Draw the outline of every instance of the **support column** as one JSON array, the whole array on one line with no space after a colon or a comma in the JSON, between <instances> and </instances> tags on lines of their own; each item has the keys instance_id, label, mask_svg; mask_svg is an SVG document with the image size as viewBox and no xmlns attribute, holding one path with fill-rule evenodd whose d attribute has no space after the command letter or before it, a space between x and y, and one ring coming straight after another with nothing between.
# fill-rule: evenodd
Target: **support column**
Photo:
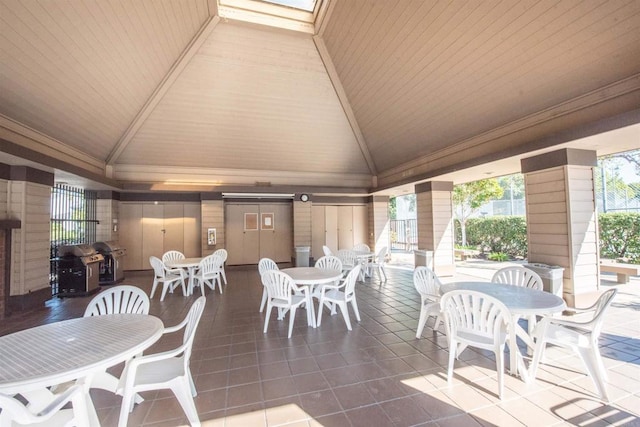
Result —
<instances>
[{"instance_id":1,"label":"support column","mask_svg":"<svg viewBox=\"0 0 640 427\"><path fill-rule=\"evenodd\" d=\"M572 149L564 149L521 160L521 165L525 180L528 256L529 262L563 266L563 297L569 306L575 307L577 299L582 295L596 291L599 287L599 262L597 216L595 197L594 168L597 164L597 156L595 151Z\"/></svg>"},{"instance_id":2,"label":"support column","mask_svg":"<svg viewBox=\"0 0 640 427\"><path fill-rule=\"evenodd\" d=\"M389 209L389 196L373 196L369 205L369 223L368 227L369 233L369 245L376 254L382 247L387 247L388 252L390 252L390 232Z\"/></svg>"},{"instance_id":3,"label":"support column","mask_svg":"<svg viewBox=\"0 0 640 427\"><path fill-rule=\"evenodd\" d=\"M415 189L417 205L418 250L433 251L433 270L439 276L453 276L455 272L454 247L453 204L452 196L453 188L453 182L439 182L433 181L416 185Z\"/></svg>"}]
</instances>

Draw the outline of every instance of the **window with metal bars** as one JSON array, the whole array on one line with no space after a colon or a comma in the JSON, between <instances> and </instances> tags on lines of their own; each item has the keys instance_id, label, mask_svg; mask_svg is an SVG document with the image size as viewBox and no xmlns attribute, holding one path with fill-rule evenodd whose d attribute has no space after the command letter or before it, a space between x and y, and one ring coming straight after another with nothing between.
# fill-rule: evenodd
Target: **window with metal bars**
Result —
<instances>
[{"instance_id":1,"label":"window with metal bars","mask_svg":"<svg viewBox=\"0 0 640 427\"><path fill-rule=\"evenodd\" d=\"M56 184L52 189L51 198L51 211L50 234L51 239L50 256L50 282L53 294L57 294L57 268L56 261L58 247L63 245L86 244L92 244L96 241L97 217L97 192L60 184Z\"/></svg>"}]
</instances>

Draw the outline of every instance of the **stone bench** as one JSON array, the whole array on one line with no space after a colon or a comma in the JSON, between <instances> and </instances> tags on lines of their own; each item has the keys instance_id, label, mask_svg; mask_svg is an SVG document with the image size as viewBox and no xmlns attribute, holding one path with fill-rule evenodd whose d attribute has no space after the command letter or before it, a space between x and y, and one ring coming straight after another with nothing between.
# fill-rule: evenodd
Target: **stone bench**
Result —
<instances>
[{"instance_id":1,"label":"stone bench","mask_svg":"<svg viewBox=\"0 0 640 427\"><path fill-rule=\"evenodd\" d=\"M640 275L640 265L628 264L624 263L620 263L612 261L601 261L600 266L600 271L602 272L617 273L617 282L623 284L629 282L630 276L635 276Z\"/></svg>"}]
</instances>

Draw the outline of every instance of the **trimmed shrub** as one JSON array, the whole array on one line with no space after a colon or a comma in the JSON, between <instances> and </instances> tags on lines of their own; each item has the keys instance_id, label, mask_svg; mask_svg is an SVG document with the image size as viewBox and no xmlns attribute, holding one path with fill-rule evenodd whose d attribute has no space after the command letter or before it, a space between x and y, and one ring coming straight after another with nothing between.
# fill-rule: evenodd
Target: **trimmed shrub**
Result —
<instances>
[{"instance_id":1,"label":"trimmed shrub","mask_svg":"<svg viewBox=\"0 0 640 427\"><path fill-rule=\"evenodd\" d=\"M600 257L604 258L622 258L631 263L640 264L640 213L630 213L603 213L598 216L599 226Z\"/></svg>"}]
</instances>

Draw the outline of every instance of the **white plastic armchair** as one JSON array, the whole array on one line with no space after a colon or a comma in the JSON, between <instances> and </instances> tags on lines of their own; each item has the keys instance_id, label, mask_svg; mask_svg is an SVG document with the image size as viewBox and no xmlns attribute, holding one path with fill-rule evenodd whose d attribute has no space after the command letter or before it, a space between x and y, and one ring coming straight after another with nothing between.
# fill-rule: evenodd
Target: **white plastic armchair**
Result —
<instances>
[{"instance_id":1,"label":"white plastic armchair","mask_svg":"<svg viewBox=\"0 0 640 427\"><path fill-rule=\"evenodd\" d=\"M204 286L206 285L215 292L216 283L222 295L222 275L224 259L223 261L224 254L217 252L204 258L203 258L198 265L196 274L193 277L194 287L199 286L201 291L201 295L205 295Z\"/></svg>"},{"instance_id":2,"label":"white plastic armchair","mask_svg":"<svg viewBox=\"0 0 640 427\"><path fill-rule=\"evenodd\" d=\"M137 287L128 285L119 285L106 290L102 291L91 300L85 310L84 317L113 314L141 314L145 315L149 313L150 303L149 298L143 290ZM102 371L95 374L91 383L91 388L97 388L116 393L119 379L106 371ZM141 403L143 400L142 396L136 395L136 403Z\"/></svg>"},{"instance_id":3,"label":"white plastic armchair","mask_svg":"<svg viewBox=\"0 0 640 427\"><path fill-rule=\"evenodd\" d=\"M361 243L354 245L355 246L351 249L354 251L359 252L371 252L371 250L369 246L367 244L363 243Z\"/></svg>"},{"instance_id":4,"label":"white plastic armchair","mask_svg":"<svg viewBox=\"0 0 640 427\"><path fill-rule=\"evenodd\" d=\"M341 285L324 285L321 289L320 301L318 311L317 327L321 325L323 309L325 304L332 309L331 314L335 314L335 305L339 306L348 330L352 330L347 303L351 303L356 318L359 323L360 319L355 293L355 284L360 273L361 265L356 265L348 274Z\"/></svg>"},{"instance_id":5,"label":"white plastic armchair","mask_svg":"<svg viewBox=\"0 0 640 427\"><path fill-rule=\"evenodd\" d=\"M383 282L383 274L386 282L387 278L385 267L386 259L388 248L385 246L380 249L375 257L374 261L370 264L370 268L377 271L379 279Z\"/></svg>"},{"instance_id":6,"label":"white plastic armchair","mask_svg":"<svg viewBox=\"0 0 640 427\"><path fill-rule=\"evenodd\" d=\"M323 245L323 252L325 256L329 256L333 255L333 253L329 247L325 245Z\"/></svg>"},{"instance_id":7,"label":"white plastic armchair","mask_svg":"<svg viewBox=\"0 0 640 427\"><path fill-rule=\"evenodd\" d=\"M222 263L221 271L222 279L223 280L225 285L227 285L227 280L224 265L227 260L228 256L228 252L224 249L219 249L215 251L214 251L213 255L217 254L221 257Z\"/></svg>"},{"instance_id":8,"label":"white plastic armchair","mask_svg":"<svg viewBox=\"0 0 640 427\"><path fill-rule=\"evenodd\" d=\"M314 265L316 268L342 271L343 269L342 262L338 257L329 255L331 256L324 256L318 259ZM319 299L321 294L322 289L322 285L320 285L315 287L312 293L313 298ZM338 280L335 284L336 285L340 284Z\"/></svg>"},{"instance_id":9,"label":"white plastic armchair","mask_svg":"<svg viewBox=\"0 0 640 427\"><path fill-rule=\"evenodd\" d=\"M449 345L449 357L447 379L451 385L455 360L466 347L470 346L491 351L495 354L499 389L498 395L502 400L504 387L504 352L508 331L511 326L511 316L506 306L495 298L480 292L461 290L446 292L441 299L441 309L444 315Z\"/></svg>"},{"instance_id":10,"label":"white plastic armchair","mask_svg":"<svg viewBox=\"0 0 640 427\"><path fill-rule=\"evenodd\" d=\"M278 270L268 270L261 275L261 280L267 291L268 296L266 313L263 333L267 333L272 308L276 307L281 315L285 311L289 311L289 321L288 338L291 338L293 326L295 318L296 309L300 306L305 303L311 304L310 296L307 292L307 288L299 288L291 277L285 273Z\"/></svg>"},{"instance_id":11,"label":"white plastic armchair","mask_svg":"<svg viewBox=\"0 0 640 427\"><path fill-rule=\"evenodd\" d=\"M592 307L581 309L568 309L577 313L570 318L564 317L544 317L537 326L533 334L535 341L534 355L529 374L531 379L535 379L539 365L543 357L544 351L548 343L573 350L579 356L592 380L601 399L605 401L609 400L606 387L607 373L599 349L598 343L606 310L611 304L617 292L617 289L610 289L603 293Z\"/></svg>"},{"instance_id":12,"label":"white plastic armchair","mask_svg":"<svg viewBox=\"0 0 640 427\"><path fill-rule=\"evenodd\" d=\"M261 258L258 264L258 270L261 277L266 271L273 270L279 270L278 265L272 259L268 258ZM260 308L259 312L263 312L265 306L267 302L268 294L267 289L263 282L263 291Z\"/></svg>"},{"instance_id":13,"label":"white plastic armchair","mask_svg":"<svg viewBox=\"0 0 640 427\"><path fill-rule=\"evenodd\" d=\"M154 295L157 287L162 282L162 291L160 301L163 301L168 289L171 294L177 285L181 285L184 297L187 295L183 273L174 273L167 269L162 261L154 256L150 256L149 261L154 271L154 279L150 296L152 299Z\"/></svg>"},{"instance_id":14,"label":"white plastic armchair","mask_svg":"<svg viewBox=\"0 0 640 427\"><path fill-rule=\"evenodd\" d=\"M179 251L175 250L171 250L166 252L162 255L161 259L163 263L167 263L169 261L185 259L185 255ZM184 268L167 268L168 271L174 274L180 274L185 281L187 274Z\"/></svg>"},{"instance_id":15,"label":"white plastic armchair","mask_svg":"<svg viewBox=\"0 0 640 427\"><path fill-rule=\"evenodd\" d=\"M440 299L440 289L441 283L438 277L432 270L425 266L419 266L414 269L413 278L414 286L421 298L421 308L417 331L416 338L421 338L424 327L429 317L433 316L436 317L433 329L436 330L439 326L441 320Z\"/></svg>"},{"instance_id":16,"label":"white plastic armchair","mask_svg":"<svg viewBox=\"0 0 640 427\"><path fill-rule=\"evenodd\" d=\"M357 257L355 252L351 250L342 249L337 251L336 256L341 260L343 267L343 271L348 271L355 267L358 263Z\"/></svg>"},{"instance_id":17,"label":"white plastic armchair","mask_svg":"<svg viewBox=\"0 0 640 427\"><path fill-rule=\"evenodd\" d=\"M13 397L2 394L0 394L0 427L11 427L19 425L26 425L47 427L64 426L66 427L71 426L82 427L90 425L87 410L86 393L81 384L76 384L67 389L62 393L55 395L53 399L41 409L41 407L36 405L25 406L22 402ZM72 408L68 409L61 409L71 402Z\"/></svg>"},{"instance_id":18,"label":"white plastic armchair","mask_svg":"<svg viewBox=\"0 0 640 427\"><path fill-rule=\"evenodd\" d=\"M521 266L511 266L500 269L493 275L492 282L505 284L514 286L518 286L543 291L543 283L541 277L535 272ZM532 334L537 321L536 315L527 317L528 323L528 332L530 336Z\"/></svg>"},{"instance_id":19,"label":"white plastic armchair","mask_svg":"<svg viewBox=\"0 0 640 427\"><path fill-rule=\"evenodd\" d=\"M190 370L190 359L195 333L203 312L206 301L205 297L201 295L192 305L185 319L179 324L173 327L165 328L164 333L171 333L184 329L182 345L174 349L160 353L138 357L128 363L122 376L118 387L123 396L118 426L123 427L127 425L128 417L134 406L134 396L140 392L152 390L169 389L173 392L185 413L191 426L199 426L200 424L196 407L193 399L197 394Z\"/></svg>"}]
</instances>

